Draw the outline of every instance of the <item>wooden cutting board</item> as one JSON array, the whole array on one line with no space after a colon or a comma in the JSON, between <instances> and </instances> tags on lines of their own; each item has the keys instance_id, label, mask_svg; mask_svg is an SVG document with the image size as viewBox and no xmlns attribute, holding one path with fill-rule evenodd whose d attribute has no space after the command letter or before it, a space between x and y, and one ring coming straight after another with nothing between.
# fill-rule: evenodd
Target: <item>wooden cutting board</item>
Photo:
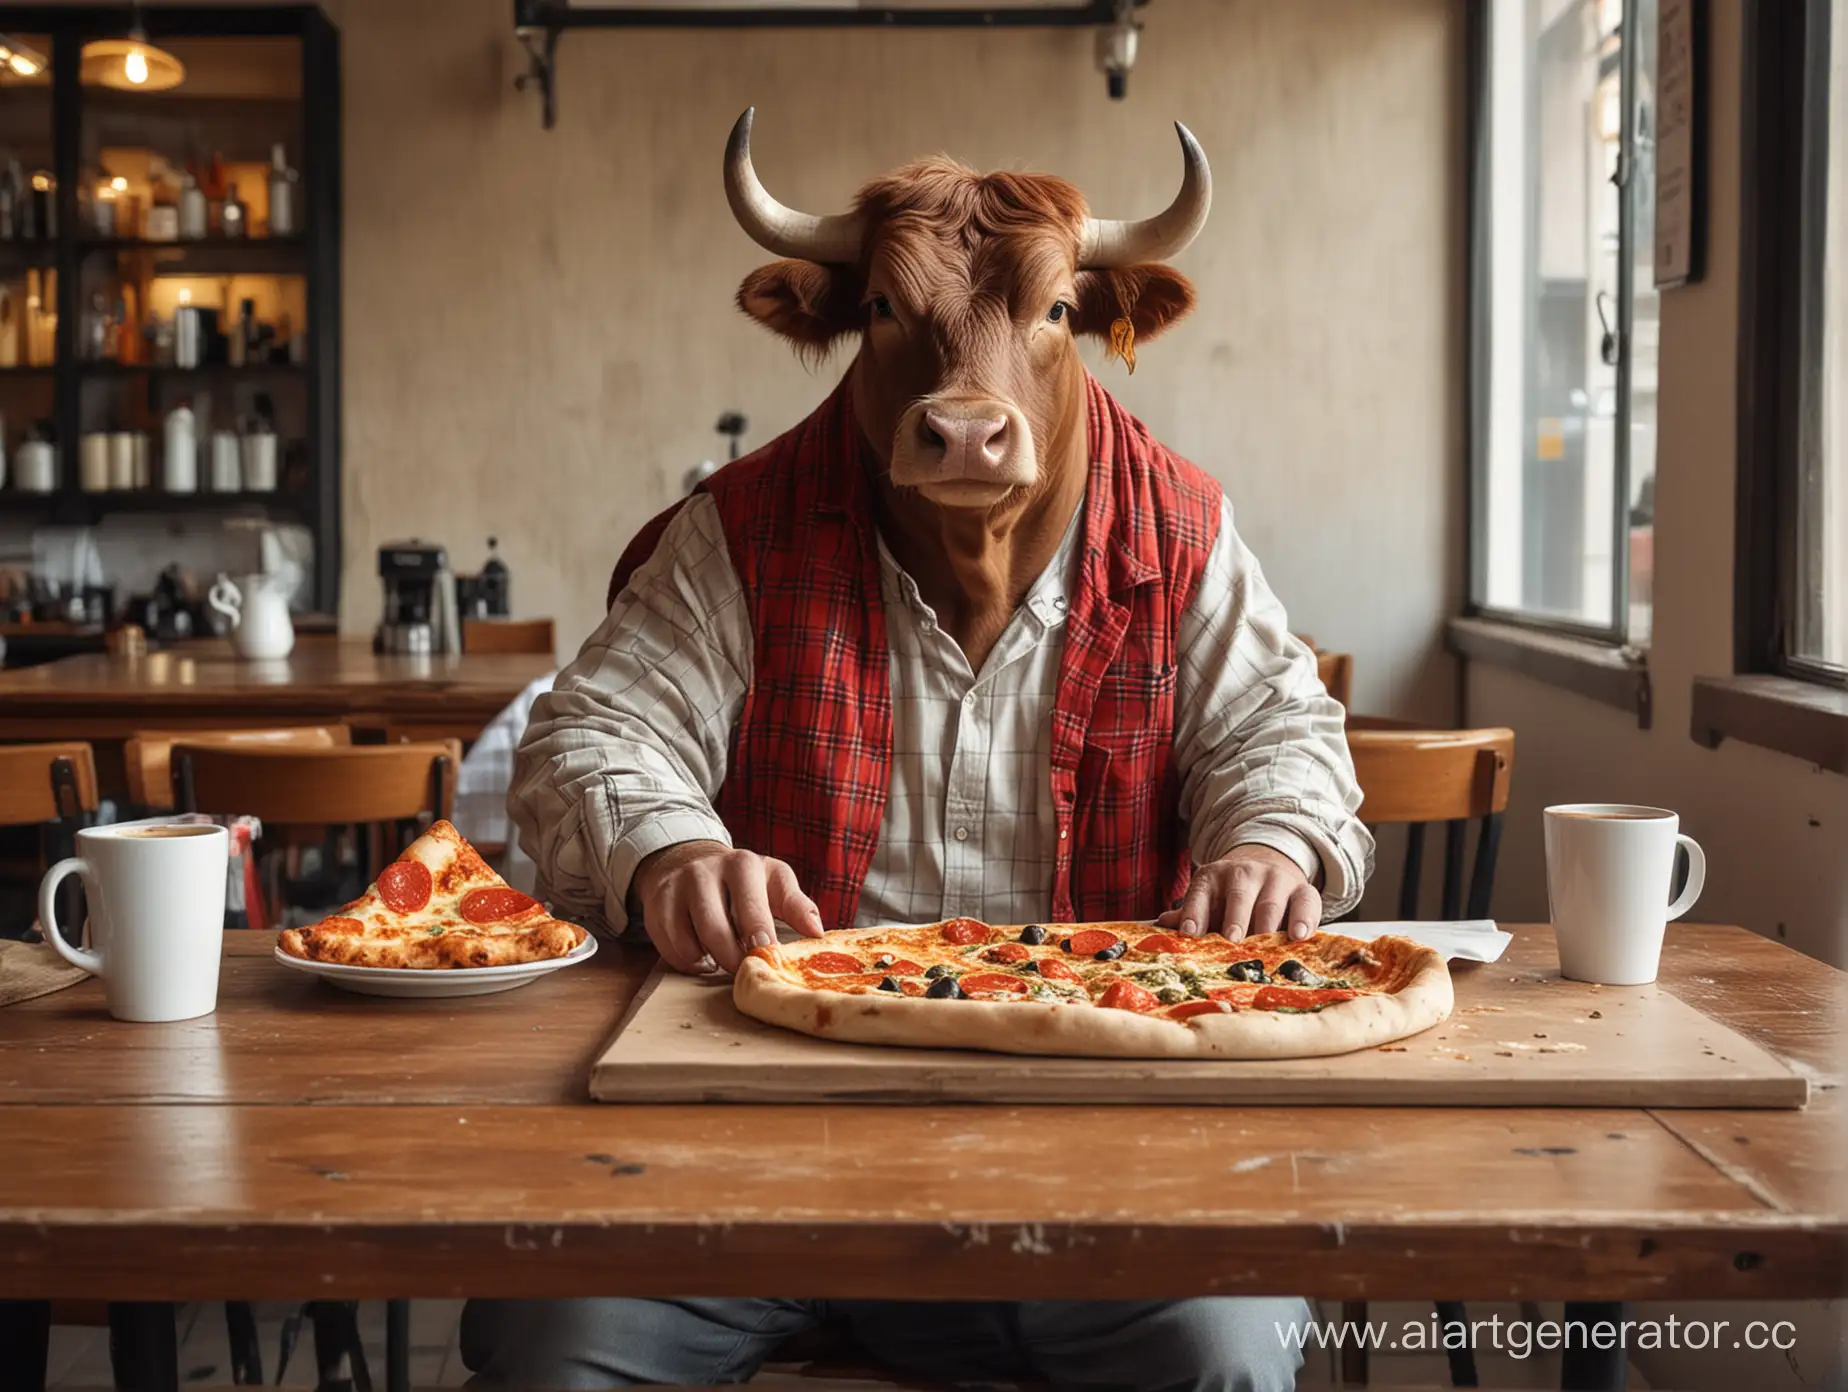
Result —
<instances>
[{"instance_id":1,"label":"wooden cutting board","mask_svg":"<svg viewBox=\"0 0 1848 1392\"><path fill-rule=\"evenodd\" d=\"M745 1018L732 1006L729 978L692 979L660 968L642 987L614 1038L593 1066L590 1092L600 1101L1113 1103L1695 1107L1802 1107L1808 1083L1764 1049L1659 987L1604 987L1565 981L1547 954L1517 940L1508 957L1495 964L1452 963L1458 1008L1444 1024L1397 1044L1328 1058L1278 1061L1095 1060L867 1046L824 1041Z\"/></svg>"}]
</instances>

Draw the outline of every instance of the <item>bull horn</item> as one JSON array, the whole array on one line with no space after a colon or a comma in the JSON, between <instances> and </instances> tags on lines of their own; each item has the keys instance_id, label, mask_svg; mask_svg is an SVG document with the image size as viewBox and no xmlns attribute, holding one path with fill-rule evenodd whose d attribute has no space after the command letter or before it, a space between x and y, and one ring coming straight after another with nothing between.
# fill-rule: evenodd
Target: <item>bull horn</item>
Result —
<instances>
[{"instance_id":1,"label":"bull horn","mask_svg":"<svg viewBox=\"0 0 1848 1392\"><path fill-rule=\"evenodd\" d=\"M1108 267L1164 260L1179 253L1196 237L1206 221L1211 201L1211 171L1200 143L1182 123L1174 123L1183 150L1184 174L1182 186L1172 205L1157 216L1132 222L1086 218L1078 261L1080 267Z\"/></svg>"},{"instance_id":2,"label":"bull horn","mask_svg":"<svg viewBox=\"0 0 1848 1392\"><path fill-rule=\"evenodd\" d=\"M862 219L853 213L822 216L806 214L783 205L769 194L755 173L750 154L750 139L755 107L746 109L733 127L726 149L724 175L727 198L738 223L756 243L777 255L824 263L853 264L859 259L863 233Z\"/></svg>"}]
</instances>

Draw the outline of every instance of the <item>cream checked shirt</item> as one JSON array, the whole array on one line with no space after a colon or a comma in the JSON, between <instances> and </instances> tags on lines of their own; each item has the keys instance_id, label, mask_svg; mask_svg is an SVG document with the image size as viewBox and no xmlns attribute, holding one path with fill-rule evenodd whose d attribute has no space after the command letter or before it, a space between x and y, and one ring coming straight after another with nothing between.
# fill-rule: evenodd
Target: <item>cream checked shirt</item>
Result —
<instances>
[{"instance_id":1,"label":"cream checked shirt","mask_svg":"<svg viewBox=\"0 0 1848 1392\"><path fill-rule=\"evenodd\" d=\"M732 736L752 675L754 646L748 609L711 498L694 494L553 690L538 699L516 760L508 805L545 895L566 915L623 928L627 888L640 859L689 838L731 842L711 805L725 777ZM856 924L921 923L960 915L998 923L1031 922L1049 914L1057 832L1050 782L1050 719L1064 642L1065 617L1076 582L1080 509L1059 548L977 674L882 543L880 561L891 661L894 760L881 834L858 907ZM1342 708L1324 692L1310 650L1289 635L1283 609L1235 532L1226 503L1219 536L1180 628L1174 755L1181 777L1180 808L1196 864L1220 858L1240 844L1265 844L1290 856L1321 883L1328 917L1344 912L1358 899L1372 865L1373 839L1353 815L1361 799L1344 738Z\"/></svg>"}]
</instances>

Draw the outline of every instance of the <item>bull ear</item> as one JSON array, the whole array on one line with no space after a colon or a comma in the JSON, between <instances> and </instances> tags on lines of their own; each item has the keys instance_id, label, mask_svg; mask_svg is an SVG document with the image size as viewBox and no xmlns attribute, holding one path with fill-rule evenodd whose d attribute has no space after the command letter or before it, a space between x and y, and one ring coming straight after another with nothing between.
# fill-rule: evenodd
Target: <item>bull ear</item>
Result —
<instances>
[{"instance_id":1,"label":"bull ear","mask_svg":"<svg viewBox=\"0 0 1848 1392\"><path fill-rule=\"evenodd\" d=\"M1196 295L1190 281L1170 266L1151 263L1104 269L1085 269L1078 273L1076 286L1078 301L1074 332L1110 339L1113 323L1125 317L1133 324L1136 343L1153 339L1193 309Z\"/></svg>"},{"instance_id":2,"label":"bull ear","mask_svg":"<svg viewBox=\"0 0 1848 1392\"><path fill-rule=\"evenodd\" d=\"M777 261L753 271L744 280L737 294L737 305L745 313L806 352L824 353L835 340L859 330L858 290L852 272L804 260L788 259Z\"/></svg>"}]
</instances>

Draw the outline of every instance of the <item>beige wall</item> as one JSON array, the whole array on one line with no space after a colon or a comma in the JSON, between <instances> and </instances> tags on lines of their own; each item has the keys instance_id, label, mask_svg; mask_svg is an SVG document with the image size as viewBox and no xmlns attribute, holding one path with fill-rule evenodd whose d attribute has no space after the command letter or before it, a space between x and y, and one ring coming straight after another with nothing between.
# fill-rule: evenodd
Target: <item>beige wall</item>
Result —
<instances>
[{"instance_id":1,"label":"beige wall","mask_svg":"<svg viewBox=\"0 0 1848 1392\"><path fill-rule=\"evenodd\" d=\"M1462 0L1173 0L1152 9L1129 100L1110 104L1091 65L1088 33L571 33L562 40L558 129L542 132L536 100L509 90L518 62L505 0L351 0L334 8L345 38L345 628L363 632L377 619L376 546L413 531L442 540L468 569L495 532L514 572L518 613L555 615L569 652L600 616L606 576L624 541L721 442L710 426L724 407L746 411L754 445L794 422L827 392L840 363L812 373L730 305L738 280L766 259L730 221L718 177L723 138L744 105L758 105L758 169L780 197L816 209L842 204L865 177L939 147L981 166L1042 167L1074 178L1104 215L1140 215L1165 205L1179 181L1171 118L1188 121L1213 159L1219 196L1206 235L1178 261L1201 289L1201 310L1168 340L1147 348L1133 380L1114 365L1102 377L1169 442L1221 477L1296 626L1357 655L1360 705L1445 720L1455 714L1455 677L1439 646L1442 619L1458 604L1462 570Z\"/></svg>"},{"instance_id":2,"label":"beige wall","mask_svg":"<svg viewBox=\"0 0 1848 1392\"><path fill-rule=\"evenodd\" d=\"M1743 924L1831 962L1848 965L1848 779L1785 756L1730 742L1710 752L1688 737L1692 677L1731 672L1735 443L1735 361L1738 307L1741 10L1737 0L1721 0L1712 10L1709 266L1703 283L1663 294L1661 307L1660 408L1655 535L1655 620L1650 662L1655 704L1654 729L1644 732L1623 712L1495 668L1473 663L1466 680L1466 718L1473 724L1507 724L1517 732L1513 800L1497 885L1496 911L1505 920L1544 919L1546 900L1540 809L1549 803L1585 800L1637 801L1675 807L1709 856L1708 886L1692 917Z\"/></svg>"}]
</instances>

